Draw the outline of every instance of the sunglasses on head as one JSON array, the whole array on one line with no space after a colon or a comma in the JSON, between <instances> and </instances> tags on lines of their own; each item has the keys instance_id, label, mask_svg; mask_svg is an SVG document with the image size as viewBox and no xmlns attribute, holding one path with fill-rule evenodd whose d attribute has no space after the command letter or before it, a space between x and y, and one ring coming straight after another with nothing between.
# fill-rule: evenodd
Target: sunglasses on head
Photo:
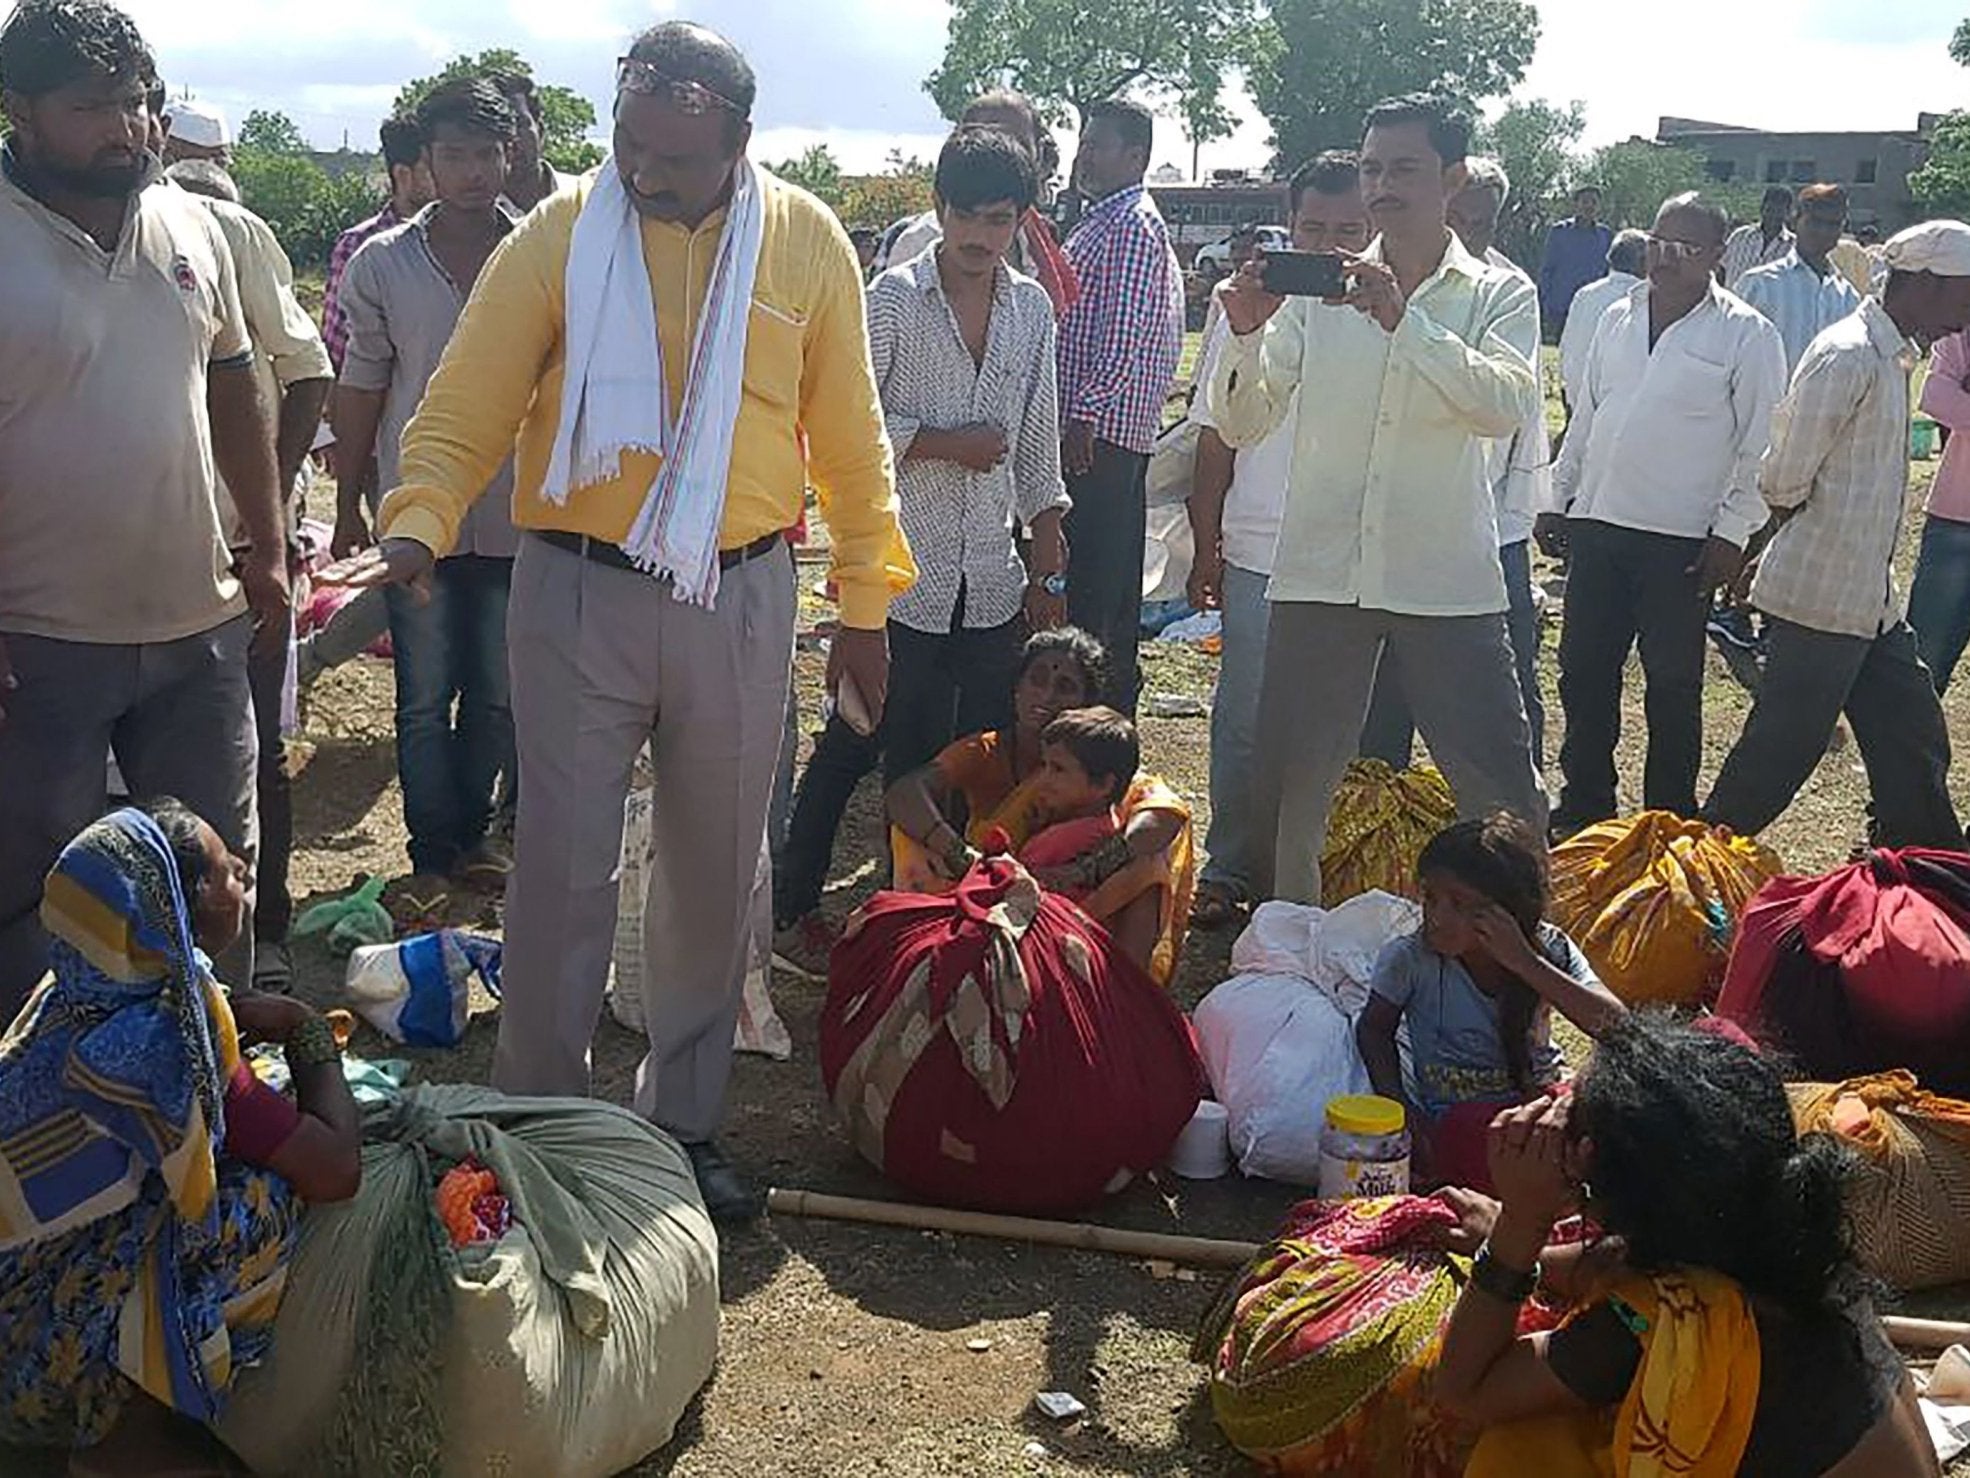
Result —
<instances>
[{"instance_id":1,"label":"sunglasses on head","mask_svg":"<svg viewBox=\"0 0 1970 1478\"><path fill-rule=\"evenodd\" d=\"M677 111L698 116L718 109L743 118L746 111L737 104L697 82L674 77L653 63L632 57L621 57L618 62L617 82L618 90L665 98Z\"/></svg>"}]
</instances>

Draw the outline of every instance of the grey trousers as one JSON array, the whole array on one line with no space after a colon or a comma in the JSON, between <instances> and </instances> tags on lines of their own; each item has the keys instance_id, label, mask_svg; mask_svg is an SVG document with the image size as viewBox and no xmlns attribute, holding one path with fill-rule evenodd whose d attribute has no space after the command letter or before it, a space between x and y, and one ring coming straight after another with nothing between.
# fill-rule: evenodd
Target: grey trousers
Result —
<instances>
[{"instance_id":1,"label":"grey trousers","mask_svg":"<svg viewBox=\"0 0 1970 1478\"><path fill-rule=\"evenodd\" d=\"M1255 846L1255 858L1262 868L1255 896L1313 904L1320 901L1319 862L1334 792L1357 748L1379 663L1391 655L1399 664L1418 729L1467 817L1501 809L1516 813L1543 835L1548 804L1532 760L1530 733L1504 614L1463 617L1408 616L1329 603L1275 602L1271 608L1260 708L1253 815L1276 828L1274 847Z\"/></svg>"},{"instance_id":2,"label":"grey trousers","mask_svg":"<svg viewBox=\"0 0 1970 1478\"><path fill-rule=\"evenodd\" d=\"M1873 842L1884 847L1921 846L1962 851L1966 841L1947 788L1952 746L1931 675L1919 658L1914 631L1903 621L1873 639L1825 632L1774 619L1762 684L1743 732L1726 759L1703 810L1703 819L1755 837L1788 807L1824 755L1839 715L1844 712L1852 727L1872 792Z\"/></svg>"},{"instance_id":3,"label":"grey trousers","mask_svg":"<svg viewBox=\"0 0 1970 1478\"><path fill-rule=\"evenodd\" d=\"M258 747L247 667L252 618L242 615L206 633L158 644L93 644L14 634L3 637L19 686L1 700L8 714L0 729L0 1027L5 1027L45 972L47 939L37 919L44 877L64 846L108 807L105 755L112 752L134 798L175 797L208 821L230 848L252 866L257 858L256 778ZM242 987L252 980L252 893L241 940L217 962L220 979Z\"/></svg>"},{"instance_id":4,"label":"grey trousers","mask_svg":"<svg viewBox=\"0 0 1970 1478\"><path fill-rule=\"evenodd\" d=\"M1521 695L1526 706L1532 739L1534 762L1543 775L1545 763L1545 710L1538 680L1540 621L1532 590L1529 539L1500 546L1499 554L1508 596L1507 623ZM1360 743L1361 756L1382 759L1396 769L1407 768L1413 761L1415 724L1397 666L1384 655Z\"/></svg>"},{"instance_id":5,"label":"grey trousers","mask_svg":"<svg viewBox=\"0 0 1970 1478\"><path fill-rule=\"evenodd\" d=\"M713 611L675 600L668 583L600 564L528 536L515 566L508 619L514 725L522 774L513 872L508 889L502 1008L492 1083L509 1094L573 1096L589 1092L589 1053L612 954L624 803L637 753L648 739L656 773L643 983L649 1050L637 1073L635 1109L686 1142L709 1139L722 1123L736 1017L752 944L768 926L767 817L789 694L795 611L793 561L785 547L724 572Z\"/></svg>"}]
</instances>

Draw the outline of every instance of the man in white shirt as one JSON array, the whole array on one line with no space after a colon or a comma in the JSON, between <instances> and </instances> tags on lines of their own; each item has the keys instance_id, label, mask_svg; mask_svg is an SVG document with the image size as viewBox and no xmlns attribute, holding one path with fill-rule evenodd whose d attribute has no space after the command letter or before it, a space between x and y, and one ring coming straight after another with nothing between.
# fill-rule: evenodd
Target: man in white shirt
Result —
<instances>
[{"instance_id":1,"label":"man in white shirt","mask_svg":"<svg viewBox=\"0 0 1970 1478\"><path fill-rule=\"evenodd\" d=\"M1258 443L1236 453L1220 437L1205 394L1198 394L1191 413L1199 431L1189 515L1196 551L1188 588L1193 606L1222 610L1222 654L1210 725L1210 826L1192 921L1206 928L1228 923L1240 903L1255 902L1255 829L1251 801L1260 687L1265 661L1268 604L1266 597L1290 476L1295 418L1290 408L1281 424ZM1325 152L1295 172L1290 185L1294 247L1306 251L1359 253L1373 234L1361 194L1357 158L1351 151ZM1231 332L1221 313L1204 340L1196 383L1207 387ZM1315 304L1310 311L1351 315L1346 306Z\"/></svg>"},{"instance_id":2,"label":"man in white shirt","mask_svg":"<svg viewBox=\"0 0 1970 1478\"><path fill-rule=\"evenodd\" d=\"M1551 497L1551 453L1546 425L1539 339L1527 337L1518 345L1533 363L1541 385L1517 434L1488 443L1486 475L1494 493L1500 561L1508 592L1508 627L1519 686L1529 722L1535 767L1544 772L1544 709L1537 678L1539 623L1531 586L1530 543L1536 513L1547 510ZM1536 288L1532 278L1495 247L1498 223L1510 191L1509 177L1496 159L1474 158L1467 160L1469 183L1447 206L1447 221L1467 250L1491 266L1514 273ZM1363 733L1361 752L1400 769L1411 764L1415 721L1403 690L1397 659L1384 655Z\"/></svg>"},{"instance_id":3,"label":"man in white shirt","mask_svg":"<svg viewBox=\"0 0 1970 1478\"><path fill-rule=\"evenodd\" d=\"M1792 192L1784 186L1774 186L1766 190L1762 199L1759 222L1738 228L1729 234L1719 269L1723 286L1733 291L1745 273L1757 267L1783 260L1793 247L1795 238L1789 226L1794 204Z\"/></svg>"},{"instance_id":4,"label":"man in white shirt","mask_svg":"<svg viewBox=\"0 0 1970 1478\"><path fill-rule=\"evenodd\" d=\"M1648 282L1606 311L1596 332L1555 481L1570 561L1558 683L1568 722L1560 759L1565 786L1554 829L1575 829L1617 814L1615 747L1619 735L1623 674L1629 651L1639 644L1647 691L1648 752L1642 799L1646 807L1691 816L1701 755L1705 627L1712 595L1736 578L1748 540L1766 519L1755 476L1786 376L1782 346L1771 323L1713 282L1727 227L1725 213L1692 194L1671 198L1658 213L1648 249Z\"/></svg>"},{"instance_id":5,"label":"man in white shirt","mask_svg":"<svg viewBox=\"0 0 1970 1478\"><path fill-rule=\"evenodd\" d=\"M1751 586L1752 603L1771 619L1770 650L1762 685L1743 733L1725 762L1703 812L1705 819L1753 837L1780 816L1815 769L1843 711L1852 727L1872 789L1872 844L1963 850L1965 840L1949 795L1950 738L1930 674L1922 664L1891 570L1907 504L1909 375L1923 347L1970 324L1970 225L1934 220L1900 233L1883 250L1889 274L1883 293L1819 336L1805 355L1777 412L1759 483L1776 528Z\"/></svg>"},{"instance_id":6,"label":"man in white shirt","mask_svg":"<svg viewBox=\"0 0 1970 1478\"><path fill-rule=\"evenodd\" d=\"M1608 275L1582 288L1575 298L1560 339L1560 368L1563 399L1569 408L1577 403L1588 352L1601 318L1608 308L1629 294L1639 283L1646 270L1647 233L1629 228L1617 234L1608 254Z\"/></svg>"},{"instance_id":7,"label":"man in white shirt","mask_svg":"<svg viewBox=\"0 0 1970 1478\"><path fill-rule=\"evenodd\" d=\"M1256 893L1310 903L1320 900L1319 861L1333 792L1356 749L1376 670L1386 651L1396 653L1422 735L1467 814L1506 808L1543 828L1546 808L1532 761L1530 733L1513 668L1485 442L1517 433L1536 394L1536 371L1519 344L1538 329L1537 293L1519 278L1472 257L1446 225L1446 203L1463 188L1470 124L1442 99L1420 96L1388 100L1370 112L1361 161L1362 190L1379 239L1348 263L1350 315L1318 312L1310 301L1268 295L1257 270L1245 269L1223 300L1233 334L1209 386L1213 414L1228 446L1252 447L1296 412L1290 484L1268 596L1272 604L1261 703L1254 812L1276 831L1270 868L1261 842Z\"/></svg>"}]
</instances>

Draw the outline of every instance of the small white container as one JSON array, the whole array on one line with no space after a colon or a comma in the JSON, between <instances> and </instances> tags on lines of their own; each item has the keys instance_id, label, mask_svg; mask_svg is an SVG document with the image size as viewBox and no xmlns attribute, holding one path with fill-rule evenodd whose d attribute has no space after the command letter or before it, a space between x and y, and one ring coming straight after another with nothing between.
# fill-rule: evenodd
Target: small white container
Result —
<instances>
[{"instance_id":1,"label":"small white container","mask_svg":"<svg viewBox=\"0 0 1970 1478\"><path fill-rule=\"evenodd\" d=\"M1224 1105L1206 1098L1200 1102L1192 1118L1179 1135L1169 1159L1169 1166L1178 1175L1186 1179L1205 1180L1220 1178L1228 1172L1232 1163L1229 1142L1228 1112Z\"/></svg>"}]
</instances>

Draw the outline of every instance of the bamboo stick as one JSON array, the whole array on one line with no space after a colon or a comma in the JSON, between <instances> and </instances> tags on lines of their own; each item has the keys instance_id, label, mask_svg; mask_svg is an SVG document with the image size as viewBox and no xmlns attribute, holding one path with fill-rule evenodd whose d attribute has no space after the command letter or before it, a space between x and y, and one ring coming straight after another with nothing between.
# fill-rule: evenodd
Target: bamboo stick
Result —
<instances>
[{"instance_id":1,"label":"bamboo stick","mask_svg":"<svg viewBox=\"0 0 1970 1478\"><path fill-rule=\"evenodd\" d=\"M774 1213L991 1237L1196 1266L1229 1269L1241 1267L1258 1251L1258 1244L1114 1228L1092 1224L1017 1217L921 1205L836 1196L807 1191L777 1188L768 1191L767 1206Z\"/></svg>"},{"instance_id":2,"label":"bamboo stick","mask_svg":"<svg viewBox=\"0 0 1970 1478\"><path fill-rule=\"evenodd\" d=\"M1940 1351L1956 1344L1970 1345L1970 1322L1942 1321L1890 1315L1881 1317L1883 1329L1892 1343L1904 1349Z\"/></svg>"},{"instance_id":3,"label":"bamboo stick","mask_svg":"<svg viewBox=\"0 0 1970 1478\"><path fill-rule=\"evenodd\" d=\"M775 1187L767 1193L768 1210L782 1214L989 1237L1203 1267L1232 1269L1244 1266L1259 1250L1254 1243L1127 1230L1098 1225L993 1214L923 1205L847 1197ZM1882 1329L1892 1343L1903 1350L1940 1351L1959 1343L1970 1347L1970 1322L1942 1321L1890 1315L1881 1317Z\"/></svg>"}]
</instances>

